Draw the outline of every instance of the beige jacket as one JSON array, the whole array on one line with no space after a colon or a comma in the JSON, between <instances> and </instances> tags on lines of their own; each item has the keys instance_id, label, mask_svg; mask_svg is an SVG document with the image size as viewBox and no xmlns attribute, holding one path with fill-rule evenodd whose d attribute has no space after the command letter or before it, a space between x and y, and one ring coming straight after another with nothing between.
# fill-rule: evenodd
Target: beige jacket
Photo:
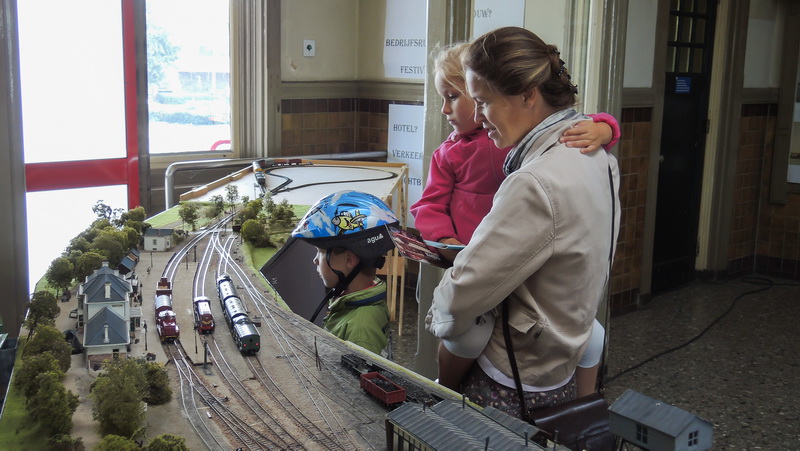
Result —
<instances>
[{"instance_id":1,"label":"beige jacket","mask_svg":"<svg viewBox=\"0 0 800 451\"><path fill-rule=\"evenodd\" d=\"M551 386L571 377L588 340L606 280L611 245L612 201L608 167L613 175L616 207L614 246L619 228L619 172L616 159L605 151L586 155L558 143L558 136L575 122L563 122L552 127L535 141L519 169L507 177L496 194L492 209L480 224L468 246L460 252L434 292L433 303L426 319L427 330L439 337L450 337L465 332L478 316L499 306L506 297L510 298L510 324L515 353L523 384L536 386ZM484 352L494 366L511 376L502 330L502 322L499 316L492 336Z\"/></svg>"}]
</instances>

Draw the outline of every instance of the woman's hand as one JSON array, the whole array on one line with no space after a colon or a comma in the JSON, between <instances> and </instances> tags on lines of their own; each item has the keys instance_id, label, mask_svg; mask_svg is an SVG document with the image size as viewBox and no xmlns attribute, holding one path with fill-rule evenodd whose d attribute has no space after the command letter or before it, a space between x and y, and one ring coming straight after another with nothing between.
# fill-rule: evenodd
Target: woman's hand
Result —
<instances>
[{"instance_id":1,"label":"woman's hand","mask_svg":"<svg viewBox=\"0 0 800 451\"><path fill-rule=\"evenodd\" d=\"M607 124L603 122L594 122L589 120L585 120L577 123L572 127L564 131L559 141L566 144L567 147L580 148L581 153L586 154L599 150L603 145L607 144L612 140L613 134L612 128Z\"/></svg>"}]
</instances>

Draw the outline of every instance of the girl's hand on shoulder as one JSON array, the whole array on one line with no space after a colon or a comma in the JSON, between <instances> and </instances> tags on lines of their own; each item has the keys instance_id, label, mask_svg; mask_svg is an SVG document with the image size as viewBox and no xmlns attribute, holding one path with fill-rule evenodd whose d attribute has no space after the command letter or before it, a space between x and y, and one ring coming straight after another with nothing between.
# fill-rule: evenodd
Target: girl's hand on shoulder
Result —
<instances>
[{"instance_id":1,"label":"girl's hand on shoulder","mask_svg":"<svg viewBox=\"0 0 800 451\"><path fill-rule=\"evenodd\" d=\"M565 143L567 147L579 148L582 154L592 153L611 141L612 137L612 130L610 126L603 122L594 122L590 120L585 120L575 124L574 126L564 131L559 140L561 143Z\"/></svg>"}]
</instances>

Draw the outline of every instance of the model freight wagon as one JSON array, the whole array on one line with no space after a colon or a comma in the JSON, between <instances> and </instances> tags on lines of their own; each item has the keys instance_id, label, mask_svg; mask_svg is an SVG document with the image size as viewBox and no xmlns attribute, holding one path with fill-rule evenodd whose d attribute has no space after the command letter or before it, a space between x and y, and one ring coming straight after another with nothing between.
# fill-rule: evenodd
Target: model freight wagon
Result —
<instances>
[{"instance_id":1,"label":"model freight wagon","mask_svg":"<svg viewBox=\"0 0 800 451\"><path fill-rule=\"evenodd\" d=\"M360 382L361 388L387 406L391 406L405 401L406 397L406 389L398 385L384 376L377 372L371 372L360 375Z\"/></svg>"}]
</instances>

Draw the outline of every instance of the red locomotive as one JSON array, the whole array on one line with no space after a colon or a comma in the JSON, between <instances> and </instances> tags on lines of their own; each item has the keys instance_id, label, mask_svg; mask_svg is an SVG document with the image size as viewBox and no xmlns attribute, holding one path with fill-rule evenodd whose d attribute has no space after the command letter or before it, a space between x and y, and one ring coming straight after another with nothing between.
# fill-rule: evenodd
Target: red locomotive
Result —
<instances>
[{"instance_id":1,"label":"red locomotive","mask_svg":"<svg viewBox=\"0 0 800 451\"><path fill-rule=\"evenodd\" d=\"M197 330L201 333L213 333L215 326L213 316L211 310L211 304L209 298L202 296L194 298L193 305L194 317Z\"/></svg>"},{"instance_id":2,"label":"red locomotive","mask_svg":"<svg viewBox=\"0 0 800 451\"><path fill-rule=\"evenodd\" d=\"M172 308L172 298L171 294L161 294L155 296L155 317L158 335L162 343L175 340L179 338L179 328L176 320L176 316Z\"/></svg>"}]
</instances>

